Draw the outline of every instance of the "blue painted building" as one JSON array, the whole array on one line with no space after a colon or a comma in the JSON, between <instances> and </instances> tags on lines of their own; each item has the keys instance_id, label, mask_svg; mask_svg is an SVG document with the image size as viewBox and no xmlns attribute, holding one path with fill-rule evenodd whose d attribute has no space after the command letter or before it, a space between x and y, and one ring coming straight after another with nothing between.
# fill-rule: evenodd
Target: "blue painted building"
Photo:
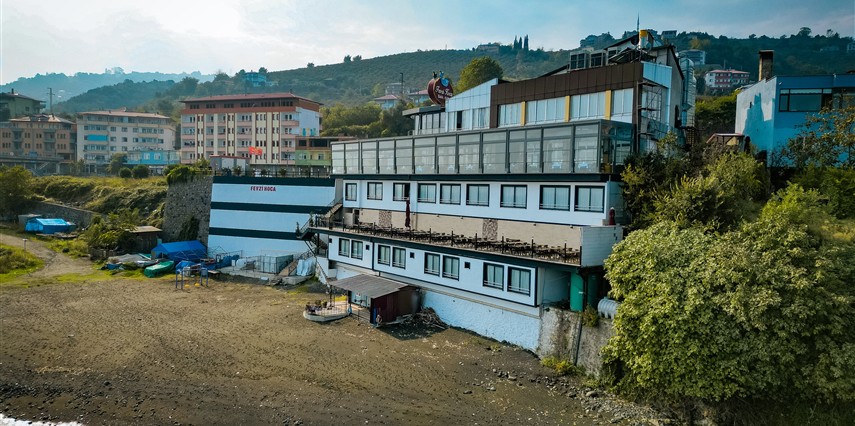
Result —
<instances>
[{"instance_id":1,"label":"blue painted building","mask_svg":"<svg viewBox=\"0 0 855 426\"><path fill-rule=\"evenodd\" d=\"M152 173L158 175L162 174L165 167L171 164L176 164L180 163L180 156L178 151L170 150L142 150L138 151L131 151L127 152L127 159L126 164L131 167L138 165L148 166Z\"/></svg>"},{"instance_id":2,"label":"blue painted building","mask_svg":"<svg viewBox=\"0 0 855 426\"><path fill-rule=\"evenodd\" d=\"M842 105L855 103L855 74L837 75L795 76L777 76L760 81L744 90L737 95L735 132L750 137L751 143L757 147L758 152L766 151L769 158L786 146L788 140L797 135L807 116L818 112L824 107L838 108Z\"/></svg>"}]
</instances>

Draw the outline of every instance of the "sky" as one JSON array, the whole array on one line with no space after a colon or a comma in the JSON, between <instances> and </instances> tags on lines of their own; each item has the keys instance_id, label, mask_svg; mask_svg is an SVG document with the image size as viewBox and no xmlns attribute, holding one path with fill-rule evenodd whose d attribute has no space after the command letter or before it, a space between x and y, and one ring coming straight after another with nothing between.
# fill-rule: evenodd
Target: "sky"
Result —
<instances>
[{"instance_id":1,"label":"sky","mask_svg":"<svg viewBox=\"0 0 855 426\"><path fill-rule=\"evenodd\" d=\"M567 0L443 0L423 1L393 0L40 0L0 0L0 85L37 74L89 72L98 73L117 67L130 71L226 73L263 68L274 71L341 62L346 55L369 58L419 50L468 49L487 42L512 43L515 36L529 35L530 47L551 50L576 48L586 35L610 32L616 39L626 30L635 30L637 18L642 28L659 30L698 31L731 37L746 37L751 34L779 37L809 26L815 35L831 29L843 36L855 36L855 0L603 0L589 1Z\"/></svg>"}]
</instances>

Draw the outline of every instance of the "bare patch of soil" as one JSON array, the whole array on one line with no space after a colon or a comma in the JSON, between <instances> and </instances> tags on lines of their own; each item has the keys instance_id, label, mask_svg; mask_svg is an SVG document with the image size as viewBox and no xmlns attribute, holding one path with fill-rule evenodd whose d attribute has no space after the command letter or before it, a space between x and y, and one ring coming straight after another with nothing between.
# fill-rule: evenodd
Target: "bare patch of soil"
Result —
<instances>
[{"instance_id":1,"label":"bare patch of soil","mask_svg":"<svg viewBox=\"0 0 855 426\"><path fill-rule=\"evenodd\" d=\"M190 286L178 291L169 277L144 281L119 278L79 284L2 288L0 297L0 413L19 419L78 421L88 424L437 424L591 424L611 421L613 414L590 409L590 400L572 391L574 383L552 379L531 353L454 329L426 331L411 327L376 329L349 317L326 325L310 322L301 317L305 301L324 298L323 294L281 290L250 284L211 282L209 287ZM84 270L87 262L41 252L50 259L43 274Z\"/></svg>"}]
</instances>

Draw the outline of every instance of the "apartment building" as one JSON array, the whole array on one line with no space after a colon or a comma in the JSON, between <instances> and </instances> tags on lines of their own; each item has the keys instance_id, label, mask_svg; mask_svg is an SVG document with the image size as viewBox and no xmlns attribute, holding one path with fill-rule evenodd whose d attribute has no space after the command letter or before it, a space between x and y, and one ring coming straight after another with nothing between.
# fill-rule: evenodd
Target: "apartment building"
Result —
<instances>
[{"instance_id":1,"label":"apartment building","mask_svg":"<svg viewBox=\"0 0 855 426\"><path fill-rule=\"evenodd\" d=\"M159 114L132 112L123 109L115 110L84 112L78 115L78 132L77 136L78 158L83 159L88 172L93 173L103 173L113 154L125 154L136 151L175 151L175 126L170 118Z\"/></svg>"},{"instance_id":2,"label":"apartment building","mask_svg":"<svg viewBox=\"0 0 855 426\"><path fill-rule=\"evenodd\" d=\"M41 114L36 114L0 122L0 165L13 166L22 166L36 174L53 174L68 173L72 164L76 161L76 126L72 122L53 115Z\"/></svg>"},{"instance_id":3,"label":"apartment building","mask_svg":"<svg viewBox=\"0 0 855 426\"><path fill-rule=\"evenodd\" d=\"M704 77L707 90L732 90L745 85L749 83L749 74L748 72L731 69L722 70L721 68L707 72Z\"/></svg>"},{"instance_id":4,"label":"apartment building","mask_svg":"<svg viewBox=\"0 0 855 426\"><path fill-rule=\"evenodd\" d=\"M182 100L185 105L181 117L181 163L192 163L201 158L209 158L213 155L239 156L249 158L251 166L273 166L296 165L297 138L319 136L321 128L320 103L289 93L268 93L264 94L226 95Z\"/></svg>"},{"instance_id":5,"label":"apartment building","mask_svg":"<svg viewBox=\"0 0 855 426\"><path fill-rule=\"evenodd\" d=\"M45 106L44 102L18 93L13 88L8 92L0 93L0 121L6 121L15 118L32 115L39 114Z\"/></svg>"}]
</instances>

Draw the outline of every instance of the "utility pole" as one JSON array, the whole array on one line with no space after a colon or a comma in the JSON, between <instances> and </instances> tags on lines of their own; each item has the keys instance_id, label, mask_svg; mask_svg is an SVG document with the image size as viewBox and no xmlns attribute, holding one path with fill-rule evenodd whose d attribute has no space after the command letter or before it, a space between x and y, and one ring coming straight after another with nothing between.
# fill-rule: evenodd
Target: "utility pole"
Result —
<instances>
[{"instance_id":1,"label":"utility pole","mask_svg":"<svg viewBox=\"0 0 855 426\"><path fill-rule=\"evenodd\" d=\"M52 107L53 101L53 96L52 88L49 88L49 110L51 115L53 115L53 111Z\"/></svg>"},{"instance_id":2,"label":"utility pole","mask_svg":"<svg viewBox=\"0 0 855 426\"><path fill-rule=\"evenodd\" d=\"M404 100L404 75L402 71L400 74L401 79L400 80L401 84L400 91L401 95L400 96L400 100L403 104Z\"/></svg>"}]
</instances>

